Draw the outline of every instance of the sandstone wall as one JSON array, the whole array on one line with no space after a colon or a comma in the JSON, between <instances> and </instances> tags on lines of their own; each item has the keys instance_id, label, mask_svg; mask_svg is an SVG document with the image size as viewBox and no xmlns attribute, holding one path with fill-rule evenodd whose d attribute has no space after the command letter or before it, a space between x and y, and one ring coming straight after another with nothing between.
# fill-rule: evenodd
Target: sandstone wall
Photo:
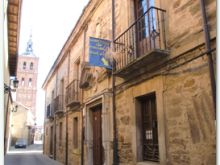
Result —
<instances>
[{"instance_id":1,"label":"sandstone wall","mask_svg":"<svg viewBox=\"0 0 220 165\"><path fill-rule=\"evenodd\" d=\"M166 35L167 39L168 49L171 50L171 56L176 56L203 43L204 43L204 36L203 25L202 14L200 5L200 1L182 0L166 0L168 1L161 2L167 12L166 13ZM210 30L211 38L215 38L216 36L216 1L214 0L207 0L209 1L205 1L206 5L207 14L208 18L208 22Z\"/></svg>"},{"instance_id":2,"label":"sandstone wall","mask_svg":"<svg viewBox=\"0 0 220 165\"><path fill-rule=\"evenodd\" d=\"M204 57L196 60L187 64L177 69L170 71L167 76L164 77L164 105L166 117L167 146L168 158L171 164L192 165L198 164L211 165L215 165L216 153L216 131L214 115L214 111L211 92L207 62L206 57Z\"/></svg>"}]
</instances>

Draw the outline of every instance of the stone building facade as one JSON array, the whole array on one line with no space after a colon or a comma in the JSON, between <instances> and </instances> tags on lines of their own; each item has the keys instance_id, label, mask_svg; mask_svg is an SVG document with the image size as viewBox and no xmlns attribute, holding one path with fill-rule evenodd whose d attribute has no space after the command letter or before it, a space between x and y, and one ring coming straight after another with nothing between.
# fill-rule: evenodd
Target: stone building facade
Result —
<instances>
[{"instance_id":1,"label":"stone building facade","mask_svg":"<svg viewBox=\"0 0 220 165\"><path fill-rule=\"evenodd\" d=\"M212 0L207 1L202 5L203 1L177 0L173 1L147 0L117 0L113 1L103 0L91 0L85 8L75 27L67 40L49 73L43 85L44 90L46 91L44 153L63 163L70 165L77 164L96 165L107 164L134 165L169 164L194 165L198 164L215 165L216 153L215 98L215 75L211 69L215 71L216 47L216 1ZM113 71L100 67L90 65L89 61L90 37L100 38L111 41L113 37L113 45L105 57L114 63ZM206 29L203 25L204 17L203 12L207 15L209 37L205 40Z\"/></svg>"}]
</instances>

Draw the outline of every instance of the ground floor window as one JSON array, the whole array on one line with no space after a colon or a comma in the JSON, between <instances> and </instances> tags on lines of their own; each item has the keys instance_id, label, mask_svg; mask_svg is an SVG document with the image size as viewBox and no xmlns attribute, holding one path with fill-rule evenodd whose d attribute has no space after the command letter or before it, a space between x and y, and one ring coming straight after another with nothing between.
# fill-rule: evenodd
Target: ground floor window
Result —
<instances>
[{"instance_id":1,"label":"ground floor window","mask_svg":"<svg viewBox=\"0 0 220 165\"><path fill-rule=\"evenodd\" d=\"M63 130L62 129L63 125L62 127L62 122L60 122L59 125L59 146L61 146L62 142L62 132Z\"/></svg>"},{"instance_id":2,"label":"ground floor window","mask_svg":"<svg viewBox=\"0 0 220 165\"><path fill-rule=\"evenodd\" d=\"M53 135L54 137L53 130L53 126L51 126L50 129L50 155L53 155L53 144L54 146L53 141Z\"/></svg>"},{"instance_id":3,"label":"ground floor window","mask_svg":"<svg viewBox=\"0 0 220 165\"><path fill-rule=\"evenodd\" d=\"M74 148L78 148L78 117L74 117L73 122L73 144Z\"/></svg>"}]
</instances>

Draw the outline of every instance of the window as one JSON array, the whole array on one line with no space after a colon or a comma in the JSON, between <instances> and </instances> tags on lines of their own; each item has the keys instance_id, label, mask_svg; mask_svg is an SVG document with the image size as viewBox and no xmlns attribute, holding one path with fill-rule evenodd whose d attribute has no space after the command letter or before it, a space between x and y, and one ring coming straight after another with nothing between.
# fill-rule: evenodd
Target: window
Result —
<instances>
[{"instance_id":1,"label":"window","mask_svg":"<svg viewBox=\"0 0 220 165\"><path fill-rule=\"evenodd\" d=\"M31 62L30 65L30 70L33 70L33 62Z\"/></svg>"},{"instance_id":2,"label":"window","mask_svg":"<svg viewBox=\"0 0 220 165\"><path fill-rule=\"evenodd\" d=\"M78 148L78 117L75 117L73 120L73 146L74 148Z\"/></svg>"},{"instance_id":3,"label":"window","mask_svg":"<svg viewBox=\"0 0 220 165\"><path fill-rule=\"evenodd\" d=\"M62 142L62 122L60 122L59 127L59 146L61 146Z\"/></svg>"},{"instance_id":4,"label":"window","mask_svg":"<svg viewBox=\"0 0 220 165\"><path fill-rule=\"evenodd\" d=\"M148 14L141 18L141 21L139 23L139 29L138 33L139 35L138 39L141 40L144 38L149 37L150 34L148 33L151 33L152 29L151 29L152 27L156 28L156 25L154 21L155 19L155 14L153 10L150 10ZM144 15L145 13L149 8L154 6L154 0L137 0L137 14L136 12L137 18L138 18Z\"/></svg>"},{"instance_id":5,"label":"window","mask_svg":"<svg viewBox=\"0 0 220 165\"><path fill-rule=\"evenodd\" d=\"M52 116L50 105L51 104L47 105L46 114L47 114L47 118L50 118L48 117Z\"/></svg>"},{"instance_id":6,"label":"window","mask_svg":"<svg viewBox=\"0 0 220 165\"><path fill-rule=\"evenodd\" d=\"M64 97L64 79L61 79L60 84L60 97L61 101L60 99L61 102L60 103L61 109L64 109L64 100L65 102Z\"/></svg>"},{"instance_id":7,"label":"window","mask_svg":"<svg viewBox=\"0 0 220 165\"><path fill-rule=\"evenodd\" d=\"M138 161L150 161L159 162L159 154L158 135L157 119L156 102L156 98L155 93L149 95L138 98L138 104L139 109L137 109L137 127L139 131L137 133L137 153Z\"/></svg>"},{"instance_id":8,"label":"window","mask_svg":"<svg viewBox=\"0 0 220 165\"><path fill-rule=\"evenodd\" d=\"M31 87L32 85L32 78L29 78L28 86Z\"/></svg>"},{"instance_id":9,"label":"window","mask_svg":"<svg viewBox=\"0 0 220 165\"><path fill-rule=\"evenodd\" d=\"M163 23L161 18L163 17L158 16L164 13L153 6L155 6L155 0L136 0L135 3L135 13L137 22L136 23L137 25L136 30L137 38L138 56L144 55L147 52L153 49L157 48L161 46L160 44L161 42L160 33L162 32L160 29L160 24L162 24Z\"/></svg>"},{"instance_id":10,"label":"window","mask_svg":"<svg viewBox=\"0 0 220 165\"><path fill-rule=\"evenodd\" d=\"M80 72L80 59L78 59L74 64L75 76L74 74L75 78L75 79L79 80Z\"/></svg>"},{"instance_id":11,"label":"window","mask_svg":"<svg viewBox=\"0 0 220 165\"><path fill-rule=\"evenodd\" d=\"M23 62L23 69L26 69L26 62Z\"/></svg>"},{"instance_id":12,"label":"window","mask_svg":"<svg viewBox=\"0 0 220 165\"><path fill-rule=\"evenodd\" d=\"M25 79L23 77L21 80L21 84L23 87L25 83Z\"/></svg>"},{"instance_id":13,"label":"window","mask_svg":"<svg viewBox=\"0 0 220 165\"><path fill-rule=\"evenodd\" d=\"M51 126L50 129L50 136L48 137L50 142L50 155L53 155L53 151L54 145L53 147L54 143L54 133L53 126Z\"/></svg>"}]
</instances>

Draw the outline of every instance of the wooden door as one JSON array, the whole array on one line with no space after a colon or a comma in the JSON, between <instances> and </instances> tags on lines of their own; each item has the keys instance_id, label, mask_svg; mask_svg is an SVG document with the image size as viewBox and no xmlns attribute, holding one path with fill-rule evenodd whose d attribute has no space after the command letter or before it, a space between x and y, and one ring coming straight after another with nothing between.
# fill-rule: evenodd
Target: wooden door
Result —
<instances>
[{"instance_id":1,"label":"wooden door","mask_svg":"<svg viewBox=\"0 0 220 165\"><path fill-rule=\"evenodd\" d=\"M51 126L50 131L50 155L53 155L53 136L54 138L53 131L53 126Z\"/></svg>"},{"instance_id":2,"label":"wooden door","mask_svg":"<svg viewBox=\"0 0 220 165\"><path fill-rule=\"evenodd\" d=\"M143 148L143 160L146 161L154 161L158 162L159 160L159 154L158 135L157 119L156 102L156 98L155 94L153 94L146 97L144 97L141 101L142 120L142 124Z\"/></svg>"},{"instance_id":3,"label":"wooden door","mask_svg":"<svg viewBox=\"0 0 220 165\"><path fill-rule=\"evenodd\" d=\"M156 43L153 37L153 35L155 31L156 26L155 21L155 11L154 9L150 9L149 11L149 8L154 6L154 1L156 0L135 0L135 12L136 20L138 19L136 27L137 45L138 51L137 55L140 56L145 55L145 53L153 49L154 48L156 48Z\"/></svg>"},{"instance_id":4,"label":"wooden door","mask_svg":"<svg viewBox=\"0 0 220 165\"><path fill-rule=\"evenodd\" d=\"M102 106L100 105L98 106L97 106L92 109L93 115L92 114L93 120L93 165L101 165L103 164L103 160L102 156L103 158L102 152L103 154L102 139L102 129L101 112Z\"/></svg>"}]
</instances>

